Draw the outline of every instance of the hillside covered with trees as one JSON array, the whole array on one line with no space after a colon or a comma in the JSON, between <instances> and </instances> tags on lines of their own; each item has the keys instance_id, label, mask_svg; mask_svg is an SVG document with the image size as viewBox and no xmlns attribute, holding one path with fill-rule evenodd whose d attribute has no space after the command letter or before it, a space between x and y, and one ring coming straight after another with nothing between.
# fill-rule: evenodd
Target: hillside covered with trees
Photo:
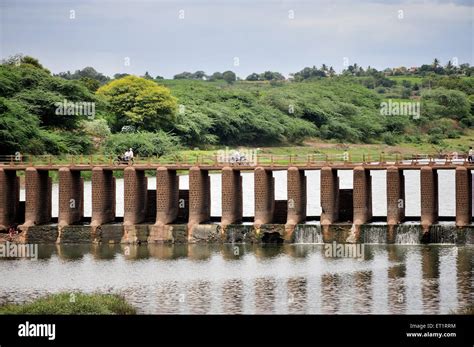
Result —
<instances>
[{"instance_id":1,"label":"hillside covered with trees","mask_svg":"<svg viewBox=\"0 0 474 347\"><path fill-rule=\"evenodd\" d=\"M0 66L0 153L63 154L119 153L132 146L139 155L162 155L180 147L209 147L214 145L247 146L299 144L311 138L348 143L383 143L392 144L408 142L442 144L444 139L458 137L474 126L474 78L468 63L457 67L450 63L443 67L438 62L417 68L378 71L369 67L365 70L354 64L337 75L331 67L305 68L286 79L281 73L269 71L252 74L242 81L232 71L216 72L207 76L203 71L180 73L170 81L159 76L153 77L147 72L141 77L118 74L110 78L89 67L73 72L66 72L53 75L34 58L26 56L16 56L4 61ZM388 101L420 103L420 113L417 117L400 114L382 114L381 104ZM86 112L77 105L93 105L93 113Z\"/></svg>"}]
</instances>

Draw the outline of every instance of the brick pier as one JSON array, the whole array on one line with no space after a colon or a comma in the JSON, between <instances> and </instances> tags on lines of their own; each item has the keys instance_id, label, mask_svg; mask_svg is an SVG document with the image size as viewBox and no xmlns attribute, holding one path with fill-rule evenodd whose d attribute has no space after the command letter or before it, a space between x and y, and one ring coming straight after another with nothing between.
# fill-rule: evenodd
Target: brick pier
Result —
<instances>
[{"instance_id":1,"label":"brick pier","mask_svg":"<svg viewBox=\"0 0 474 347\"><path fill-rule=\"evenodd\" d=\"M115 178L112 170L106 170L98 167L92 168L92 220L91 225L96 226L101 225L106 223L113 222L115 218L115 208L116 204L115 197L116 195Z\"/></svg>"},{"instance_id":2,"label":"brick pier","mask_svg":"<svg viewBox=\"0 0 474 347\"><path fill-rule=\"evenodd\" d=\"M420 171L420 178L421 210L421 224L426 231L432 224L437 223L438 217L438 178L437 171L430 167L423 167Z\"/></svg>"},{"instance_id":3,"label":"brick pier","mask_svg":"<svg viewBox=\"0 0 474 347\"><path fill-rule=\"evenodd\" d=\"M189 219L188 223L190 226L210 221L210 179L208 170L203 170L198 167L192 167L189 171Z\"/></svg>"},{"instance_id":4,"label":"brick pier","mask_svg":"<svg viewBox=\"0 0 474 347\"><path fill-rule=\"evenodd\" d=\"M267 170L262 167L257 167L254 172L254 179L255 201L255 213L254 224L257 226L264 224L272 223L275 208L274 189L274 178L271 170Z\"/></svg>"},{"instance_id":5,"label":"brick pier","mask_svg":"<svg viewBox=\"0 0 474 347\"><path fill-rule=\"evenodd\" d=\"M84 184L80 171L73 171L68 168L61 168L59 171L59 210L58 223L61 225L70 225L81 221L83 217L83 188Z\"/></svg>"},{"instance_id":6,"label":"brick pier","mask_svg":"<svg viewBox=\"0 0 474 347\"><path fill-rule=\"evenodd\" d=\"M25 202L25 226L48 223L51 219L51 201L52 181L47 170L39 170L30 166L25 172L25 193L26 197Z\"/></svg>"},{"instance_id":7,"label":"brick pier","mask_svg":"<svg viewBox=\"0 0 474 347\"><path fill-rule=\"evenodd\" d=\"M222 170L222 217L221 224L224 225L239 223L242 219L243 202L242 191L242 178L239 170L235 170L230 167L224 167Z\"/></svg>"},{"instance_id":8,"label":"brick pier","mask_svg":"<svg viewBox=\"0 0 474 347\"><path fill-rule=\"evenodd\" d=\"M19 179L16 174L16 171L7 171L1 168L0 169L0 228L5 230L11 225L18 219L19 199L20 190Z\"/></svg>"}]
</instances>

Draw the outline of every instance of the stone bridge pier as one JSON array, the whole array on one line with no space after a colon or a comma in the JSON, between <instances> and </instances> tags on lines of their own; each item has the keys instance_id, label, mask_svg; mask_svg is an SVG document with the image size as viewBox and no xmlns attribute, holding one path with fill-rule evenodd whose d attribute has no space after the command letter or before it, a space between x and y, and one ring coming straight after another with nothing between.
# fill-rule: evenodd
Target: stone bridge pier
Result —
<instances>
[{"instance_id":1,"label":"stone bridge pier","mask_svg":"<svg viewBox=\"0 0 474 347\"><path fill-rule=\"evenodd\" d=\"M471 171L465 167L458 167L455 172L456 196L456 226L463 227L470 224L472 220L472 206L473 202L472 189L472 179L473 179Z\"/></svg>"},{"instance_id":2,"label":"stone bridge pier","mask_svg":"<svg viewBox=\"0 0 474 347\"><path fill-rule=\"evenodd\" d=\"M372 216L372 187L370 171L362 167L355 167L353 171L353 225L359 225L364 224L371 220Z\"/></svg>"},{"instance_id":3,"label":"stone bridge pier","mask_svg":"<svg viewBox=\"0 0 474 347\"><path fill-rule=\"evenodd\" d=\"M14 170L5 170L2 168L0 168L0 230L7 230L9 226L16 222L18 220L19 206L19 201L20 187L19 178Z\"/></svg>"},{"instance_id":4,"label":"stone bridge pier","mask_svg":"<svg viewBox=\"0 0 474 347\"><path fill-rule=\"evenodd\" d=\"M322 210L320 219L321 225L330 225L334 223L338 220L339 204L339 178L337 174L337 170L333 169L330 167L324 167L321 169L320 184L320 192L321 210Z\"/></svg>"},{"instance_id":5,"label":"stone bridge pier","mask_svg":"<svg viewBox=\"0 0 474 347\"><path fill-rule=\"evenodd\" d=\"M430 226L438 221L438 177L437 170L429 166L421 167L420 174L420 190L421 200L420 198L421 206L421 224L425 232L428 231Z\"/></svg>"},{"instance_id":6,"label":"stone bridge pier","mask_svg":"<svg viewBox=\"0 0 474 347\"><path fill-rule=\"evenodd\" d=\"M156 172L156 225L164 225L173 223L177 219L179 210L179 179L176 170L170 170L165 167L159 167Z\"/></svg>"},{"instance_id":7,"label":"stone bridge pier","mask_svg":"<svg viewBox=\"0 0 474 347\"><path fill-rule=\"evenodd\" d=\"M400 223L404 220L405 216L405 207L406 203L405 198L405 179L403 171L394 166L392 166L387 169L386 176L387 202L387 225L396 225Z\"/></svg>"},{"instance_id":8,"label":"stone bridge pier","mask_svg":"<svg viewBox=\"0 0 474 347\"><path fill-rule=\"evenodd\" d=\"M59 205L58 224L62 226L69 225L80 222L83 217L84 206L83 191L84 183L81 177L81 171L74 171L69 168L59 168Z\"/></svg>"},{"instance_id":9,"label":"stone bridge pier","mask_svg":"<svg viewBox=\"0 0 474 347\"><path fill-rule=\"evenodd\" d=\"M233 224L240 223L242 220L243 203L242 188L242 178L239 170L235 170L230 167L224 167L222 170L222 214L221 225L225 226L229 224Z\"/></svg>"},{"instance_id":10,"label":"stone bridge pier","mask_svg":"<svg viewBox=\"0 0 474 347\"><path fill-rule=\"evenodd\" d=\"M51 221L52 193L52 181L49 175L49 170L40 170L33 167L28 167L25 172L25 221L24 226L26 227L38 224L44 224Z\"/></svg>"},{"instance_id":11,"label":"stone bridge pier","mask_svg":"<svg viewBox=\"0 0 474 347\"><path fill-rule=\"evenodd\" d=\"M204 170L196 166L189 169L189 217L188 224L191 229L194 225L204 223L210 221L210 179L208 170Z\"/></svg>"},{"instance_id":12,"label":"stone bridge pier","mask_svg":"<svg viewBox=\"0 0 474 347\"><path fill-rule=\"evenodd\" d=\"M116 185L112 170L108 170L98 167L92 168L92 219L91 226L97 226L115 221L116 209L116 205L115 201L116 197Z\"/></svg>"},{"instance_id":13,"label":"stone bridge pier","mask_svg":"<svg viewBox=\"0 0 474 347\"><path fill-rule=\"evenodd\" d=\"M144 170L138 170L131 166L128 166L124 171L124 225L126 226L135 225L141 223L145 220L147 201L147 178Z\"/></svg>"},{"instance_id":14,"label":"stone bridge pier","mask_svg":"<svg viewBox=\"0 0 474 347\"><path fill-rule=\"evenodd\" d=\"M255 215L254 220L254 224L257 228L263 224L268 224L272 223L275 209L274 186L274 178L271 170L267 170L262 167L257 167L254 172Z\"/></svg>"},{"instance_id":15,"label":"stone bridge pier","mask_svg":"<svg viewBox=\"0 0 474 347\"><path fill-rule=\"evenodd\" d=\"M287 221L287 225L295 225L303 222L306 220L307 208L307 188L305 172L304 170L301 170L296 167L289 167L287 174Z\"/></svg>"}]
</instances>

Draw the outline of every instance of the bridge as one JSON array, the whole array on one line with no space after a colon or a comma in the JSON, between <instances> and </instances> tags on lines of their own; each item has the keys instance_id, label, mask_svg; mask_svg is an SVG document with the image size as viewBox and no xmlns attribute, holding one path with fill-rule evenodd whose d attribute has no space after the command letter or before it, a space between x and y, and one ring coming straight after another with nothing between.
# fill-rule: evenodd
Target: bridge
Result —
<instances>
[{"instance_id":1,"label":"bridge","mask_svg":"<svg viewBox=\"0 0 474 347\"><path fill-rule=\"evenodd\" d=\"M124 183L124 211L123 226L133 226L151 220L158 226L169 225L183 219L189 228L210 222L210 181L209 172L216 171L222 174L222 216L220 222L221 226L242 223L242 171L252 171L254 175L254 195L255 207L253 223L257 227L265 224L280 223L290 226L306 222L307 188L305 170L321 170L320 188L322 212L320 216L321 225L325 226L349 220L356 226L370 222L372 218L372 193L371 170L386 170L387 225L397 225L405 220L405 170L420 170L421 224L424 229L438 222L438 170L455 170L456 227L470 226L472 219L472 172L474 164L464 159L455 158L391 157L380 155L377 159L366 156L355 158L308 155L304 156L257 156L254 162L235 163L223 162L215 156L206 157L202 156L171 162L161 158L136 158L133 165L114 165L112 157L83 157L57 158L49 156L39 157L6 158L0 165L0 228L4 229L14 223L22 223L24 227L51 223L52 180L48 172L57 170L59 178L59 208L58 225L65 226L81 223L84 213L83 192L84 182L80 172L91 171L92 187L92 226L99 226L116 221L115 204L115 171L123 171ZM287 201L275 200L273 170L287 170ZM353 174L353 189L339 189L338 170L351 170ZM180 190L178 176L182 172L189 172L189 190ZM147 180L155 178L146 176L145 171L153 170L156 175L156 190L147 190ZM20 203L20 178L18 172L25 172L25 201Z\"/></svg>"}]
</instances>

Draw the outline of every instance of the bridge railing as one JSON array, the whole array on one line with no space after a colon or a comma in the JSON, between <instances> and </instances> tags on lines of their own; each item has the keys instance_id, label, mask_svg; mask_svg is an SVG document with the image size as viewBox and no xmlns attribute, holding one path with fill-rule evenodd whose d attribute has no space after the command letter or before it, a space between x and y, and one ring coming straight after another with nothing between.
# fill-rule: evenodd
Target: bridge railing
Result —
<instances>
[{"instance_id":1,"label":"bridge railing","mask_svg":"<svg viewBox=\"0 0 474 347\"><path fill-rule=\"evenodd\" d=\"M361 153L325 154L319 153L309 154L287 155L260 154L244 160L236 161L231 158L223 158L218 155L203 155L199 153L146 157L135 156L133 165L164 165L187 166L195 165L208 166L224 166L228 165L239 166L269 166L273 167L284 166L315 166L335 164L341 165L348 164L377 164L384 163L420 165L435 165L455 163L467 163L466 156L440 156L434 157L427 154L408 155L379 153L380 154ZM23 155L18 153L10 155L0 155L0 164L13 166L18 165L48 166L53 165L71 165L75 166L86 165L126 166L126 162L118 162L116 157L108 155L61 155L57 156L49 155Z\"/></svg>"}]
</instances>

